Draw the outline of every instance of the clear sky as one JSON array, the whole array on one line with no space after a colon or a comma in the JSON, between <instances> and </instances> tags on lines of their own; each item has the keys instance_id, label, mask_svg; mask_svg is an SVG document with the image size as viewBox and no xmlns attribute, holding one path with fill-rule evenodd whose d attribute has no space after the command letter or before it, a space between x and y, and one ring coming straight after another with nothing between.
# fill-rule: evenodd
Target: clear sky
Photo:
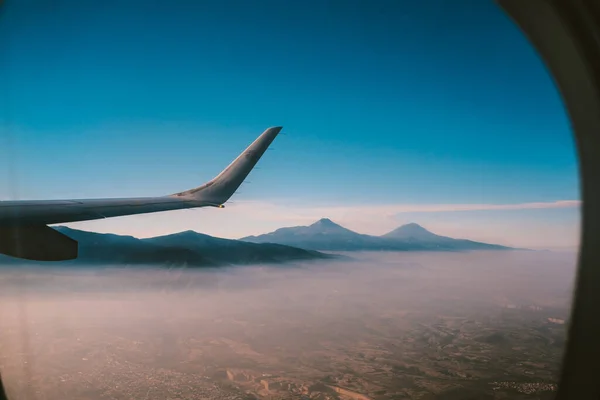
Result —
<instances>
[{"instance_id":1,"label":"clear sky","mask_svg":"<svg viewBox=\"0 0 600 400\"><path fill-rule=\"evenodd\" d=\"M284 131L225 209L202 209L71 224L77 228L143 237L189 229L224 237L240 237L329 217L351 229L379 235L405 222L417 222L437 233L519 246L568 247L578 244L579 200L578 167L571 130L559 95L542 62L518 29L491 1L321 1L57 1L9 1L0 13L0 122L0 194L3 199L92 198L163 195L194 187L213 177L268 126L283 125Z\"/></svg>"}]
</instances>

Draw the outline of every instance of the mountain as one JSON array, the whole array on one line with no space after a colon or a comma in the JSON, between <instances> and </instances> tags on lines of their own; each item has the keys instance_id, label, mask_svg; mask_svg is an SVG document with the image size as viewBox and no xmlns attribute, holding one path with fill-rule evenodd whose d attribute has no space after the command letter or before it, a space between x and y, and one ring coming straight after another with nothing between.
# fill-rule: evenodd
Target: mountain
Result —
<instances>
[{"instance_id":1,"label":"mountain","mask_svg":"<svg viewBox=\"0 0 600 400\"><path fill-rule=\"evenodd\" d=\"M245 237L239 240L255 243L276 243L308 249L317 250L342 251L370 250L421 251L452 251L475 250L509 250L513 248L492 244L484 243L463 239L456 239L435 234L415 223L406 224L382 236L376 236L361 234L345 228L324 217L312 225L282 228L267 234Z\"/></svg>"},{"instance_id":2,"label":"mountain","mask_svg":"<svg viewBox=\"0 0 600 400\"><path fill-rule=\"evenodd\" d=\"M403 225L386 234L380 236L384 238L397 239L405 239L424 240L426 241L435 240L442 237L431 232L427 230L421 226L415 223L408 223L410 224Z\"/></svg>"},{"instance_id":3,"label":"mountain","mask_svg":"<svg viewBox=\"0 0 600 400\"><path fill-rule=\"evenodd\" d=\"M313 249L337 251L368 250L385 250L387 244L379 238L354 232L335 223L329 219L324 218L308 226L304 226L280 228L273 232L257 236L250 236L242 238L239 240L255 243L276 243L308 249Z\"/></svg>"},{"instance_id":4,"label":"mountain","mask_svg":"<svg viewBox=\"0 0 600 400\"><path fill-rule=\"evenodd\" d=\"M335 258L336 257L311 250L307 250L285 245L269 243L261 244L252 243L236 240L218 238L192 231L184 232L141 240L145 243L163 246L169 248L183 248L195 251L212 261L229 264L280 263L288 261Z\"/></svg>"},{"instance_id":5,"label":"mountain","mask_svg":"<svg viewBox=\"0 0 600 400\"><path fill-rule=\"evenodd\" d=\"M333 256L314 251L277 244L258 244L219 238L190 231L146 239L138 239L133 237L110 234L103 234L78 230L60 226L55 229L79 242L79 255L77 259L53 264L64 265L91 264L116 265L153 265L168 266L213 267L242 264L269 263L333 258ZM6 256L0 256L0 264L21 264L28 261L19 260Z\"/></svg>"},{"instance_id":6,"label":"mountain","mask_svg":"<svg viewBox=\"0 0 600 400\"><path fill-rule=\"evenodd\" d=\"M379 237L386 239L434 245L440 249L463 250L517 250L517 249L504 246L473 241L465 239L457 239L435 234L415 223L411 223L403 225Z\"/></svg>"}]
</instances>

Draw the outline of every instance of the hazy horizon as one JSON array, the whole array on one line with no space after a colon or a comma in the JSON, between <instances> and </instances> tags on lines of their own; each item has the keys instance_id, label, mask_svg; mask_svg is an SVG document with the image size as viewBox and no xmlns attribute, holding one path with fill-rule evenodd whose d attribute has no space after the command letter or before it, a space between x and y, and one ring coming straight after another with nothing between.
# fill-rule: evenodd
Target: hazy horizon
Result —
<instances>
[{"instance_id":1,"label":"hazy horizon","mask_svg":"<svg viewBox=\"0 0 600 400\"><path fill-rule=\"evenodd\" d=\"M131 236L139 239L143 239L164 236L190 231L202 234L206 234L208 233L192 229L188 229L177 231L166 232L155 235L148 234L134 235L118 234L120 233L91 230L89 226L84 225L80 227L75 224L57 224L53 227L65 226L74 229L95 233L115 234L125 236ZM519 247L513 246L517 249L544 250L566 252L579 252L579 245L575 245L573 246L541 246ZM364 234L375 236L382 236L400 227L411 224L416 224L435 234L440 234L436 232L433 232L426 227L416 222L411 221L384 232L376 234L370 234L358 231L354 231L355 233ZM271 232L258 232L254 235L250 235L239 237L229 237L210 235L214 237L233 240L242 240L249 236L257 236L269 233ZM323 219L331 219L326 216L305 225L285 226L276 227L272 232L282 228L289 228L309 226ZM473 238L463 237L451 237L454 239L463 239L474 240ZM486 242L492 244L498 244L512 247L505 243L498 243ZM332 220L336 224L346 228L346 227Z\"/></svg>"}]
</instances>

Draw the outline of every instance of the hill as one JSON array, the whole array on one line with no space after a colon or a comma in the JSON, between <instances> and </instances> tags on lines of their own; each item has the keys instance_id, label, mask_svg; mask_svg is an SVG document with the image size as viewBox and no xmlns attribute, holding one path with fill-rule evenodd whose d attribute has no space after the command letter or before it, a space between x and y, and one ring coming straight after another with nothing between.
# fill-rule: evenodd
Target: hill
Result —
<instances>
[{"instance_id":1,"label":"hill","mask_svg":"<svg viewBox=\"0 0 600 400\"><path fill-rule=\"evenodd\" d=\"M259 244L218 238L191 231L187 231L174 234L146 239L139 239L129 236L96 233L78 230L60 226L53 228L79 242L79 257L75 260L51 263L56 265L100 264L107 265L147 265L201 267L214 267L231 265L286 262L333 258L334 256L312 251L279 244ZM0 264L21 264L29 262L5 256L0 256Z\"/></svg>"},{"instance_id":2,"label":"hill","mask_svg":"<svg viewBox=\"0 0 600 400\"><path fill-rule=\"evenodd\" d=\"M386 234L379 236L366 235L352 231L324 217L312 225L282 228L267 234L244 237L239 240L255 243L275 243L315 250L344 251L370 250L375 251L454 251L477 250L514 250L513 248L463 239L456 239L435 234L415 223L406 224Z\"/></svg>"}]
</instances>

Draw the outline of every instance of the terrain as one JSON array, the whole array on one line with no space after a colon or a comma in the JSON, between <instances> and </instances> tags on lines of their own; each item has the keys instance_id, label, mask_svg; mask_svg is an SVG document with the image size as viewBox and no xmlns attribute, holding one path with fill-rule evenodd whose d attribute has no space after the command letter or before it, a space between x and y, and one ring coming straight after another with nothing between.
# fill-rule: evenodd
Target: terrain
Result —
<instances>
[{"instance_id":1,"label":"terrain","mask_svg":"<svg viewBox=\"0 0 600 400\"><path fill-rule=\"evenodd\" d=\"M244 237L239 240L256 243L275 243L316 250L341 251L374 251L378 250L395 251L454 251L477 250L516 250L509 247L493 244L484 243L463 239L456 239L435 234L415 223L406 224L386 234L379 236L375 236L357 233L333 222L329 219L324 218L308 226L303 226L280 228L273 232L261 235Z\"/></svg>"},{"instance_id":2,"label":"terrain","mask_svg":"<svg viewBox=\"0 0 600 400\"><path fill-rule=\"evenodd\" d=\"M528 252L406 253L373 252L355 254L356 261L327 261L327 266L311 263L301 268L285 269L266 266L226 269L115 269L93 270L3 269L0 274L3 337L0 343L0 369L10 395L31 399L42 393L46 399L115 399L119 398L162 399L330 399L334 400L451 399L550 399L555 394L559 364L564 344L575 258L559 254Z\"/></svg>"},{"instance_id":3,"label":"terrain","mask_svg":"<svg viewBox=\"0 0 600 400\"><path fill-rule=\"evenodd\" d=\"M96 233L61 226L53 228L79 242L79 255L75 260L52 263L65 266L72 265L153 265L171 267L181 266L194 267L214 267L262 263L277 264L292 261L320 260L333 258L335 256L279 244L259 244L218 238L192 231L187 231L169 235L145 239L139 239L129 236ZM0 255L0 264L9 264L18 265L35 263Z\"/></svg>"}]
</instances>

